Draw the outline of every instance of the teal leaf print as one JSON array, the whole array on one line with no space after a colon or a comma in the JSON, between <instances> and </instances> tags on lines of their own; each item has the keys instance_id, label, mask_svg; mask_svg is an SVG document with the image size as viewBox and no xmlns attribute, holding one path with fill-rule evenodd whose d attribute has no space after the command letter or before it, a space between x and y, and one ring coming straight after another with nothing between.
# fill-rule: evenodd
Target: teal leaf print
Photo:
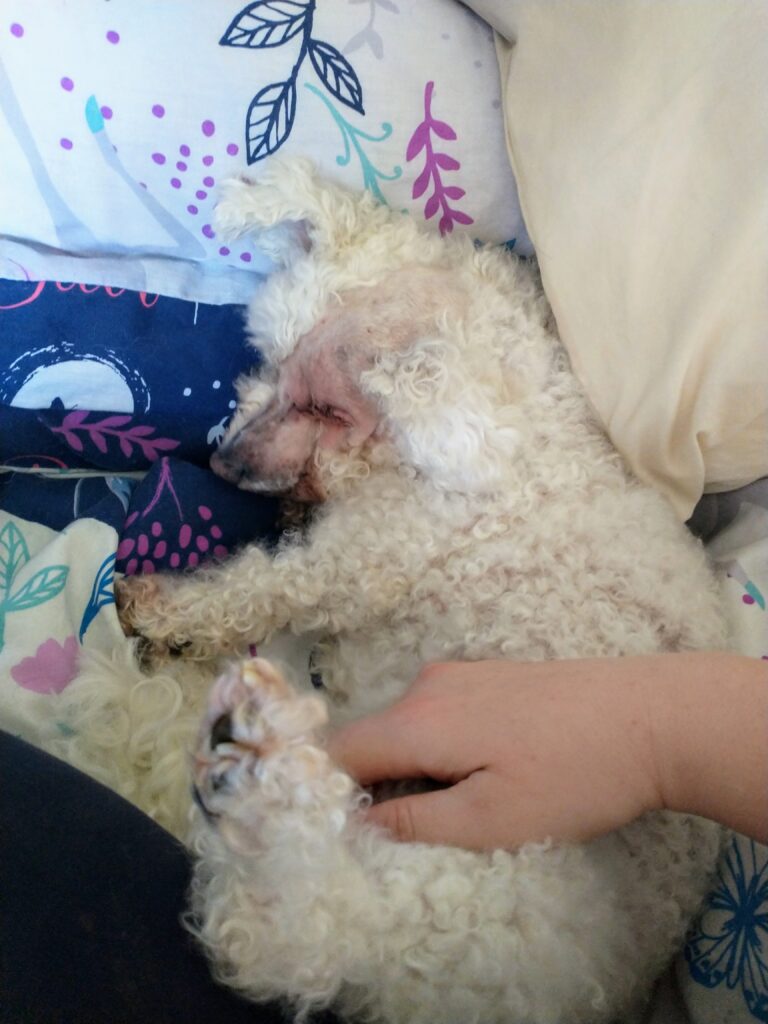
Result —
<instances>
[{"instance_id":1,"label":"teal leaf print","mask_svg":"<svg viewBox=\"0 0 768 1024\"><path fill-rule=\"evenodd\" d=\"M0 650L3 650L6 618L9 613L25 610L46 602L59 594L65 586L69 570L67 566L61 565L50 566L36 573L14 593L12 593L13 583L21 568L29 562L30 558L28 547L22 533L13 522L8 522L0 532Z\"/></svg>"},{"instance_id":2,"label":"teal leaf print","mask_svg":"<svg viewBox=\"0 0 768 1024\"><path fill-rule=\"evenodd\" d=\"M390 174L384 173L373 164L363 147L361 140L372 142L382 142L392 134L392 126L387 122L382 123L382 133L377 136L367 133L349 123L320 90L307 83L305 87L320 99L329 111L340 130L345 149L344 154L336 157L336 161L339 166L347 166L350 162L353 151L359 160L363 176L363 187L369 190L382 203L386 205L386 200L379 185L379 180L395 181L402 176L401 166L395 166Z\"/></svg>"},{"instance_id":3,"label":"teal leaf print","mask_svg":"<svg viewBox=\"0 0 768 1024\"><path fill-rule=\"evenodd\" d=\"M84 612L79 632L79 639L81 644L89 626L100 610L107 605L115 603L113 588L116 553L112 553L103 561L97 572L88 603Z\"/></svg>"},{"instance_id":4,"label":"teal leaf print","mask_svg":"<svg viewBox=\"0 0 768 1024\"><path fill-rule=\"evenodd\" d=\"M0 533L0 589L6 596L10 591L14 577L22 566L28 562L30 557L26 543L22 534L13 522L8 522Z\"/></svg>"},{"instance_id":5,"label":"teal leaf print","mask_svg":"<svg viewBox=\"0 0 768 1024\"><path fill-rule=\"evenodd\" d=\"M5 600L4 605L6 611L20 611L34 607L55 597L65 586L69 570L67 566L61 565L55 565L36 572L18 592Z\"/></svg>"}]
</instances>

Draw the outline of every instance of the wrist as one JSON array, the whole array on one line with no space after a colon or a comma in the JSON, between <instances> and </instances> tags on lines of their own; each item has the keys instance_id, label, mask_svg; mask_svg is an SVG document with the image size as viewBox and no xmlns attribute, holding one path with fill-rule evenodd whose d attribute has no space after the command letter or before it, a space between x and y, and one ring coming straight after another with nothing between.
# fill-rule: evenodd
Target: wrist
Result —
<instances>
[{"instance_id":1,"label":"wrist","mask_svg":"<svg viewBox=\"0 0 768 1024\"><path fill-rule=\"evenodd\" d=\"M763 840L768 826L768 665L759 660L728 652L699 652L660 656L646 680L654 767L661 804L665 809L701 815Z\"/></svg>"}]
</instances>

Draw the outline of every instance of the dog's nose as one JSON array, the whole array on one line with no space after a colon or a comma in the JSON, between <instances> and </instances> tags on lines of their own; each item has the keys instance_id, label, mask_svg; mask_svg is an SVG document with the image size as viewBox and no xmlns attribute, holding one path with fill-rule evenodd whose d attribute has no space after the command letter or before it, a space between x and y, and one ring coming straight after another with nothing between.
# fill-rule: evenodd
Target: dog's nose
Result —
<instances>
[{"instance_id":1,"label":"dog's nose","mask_svg":"<svg viewBox=\"0 0 768 1024\"><path fill-rule=\"evenodd\" d=\"M238 485L246 474L247 470L246 464L231 451L221 447L211 455L210 464L212 471L232 484Z\"/></svg>"}]
</instances>

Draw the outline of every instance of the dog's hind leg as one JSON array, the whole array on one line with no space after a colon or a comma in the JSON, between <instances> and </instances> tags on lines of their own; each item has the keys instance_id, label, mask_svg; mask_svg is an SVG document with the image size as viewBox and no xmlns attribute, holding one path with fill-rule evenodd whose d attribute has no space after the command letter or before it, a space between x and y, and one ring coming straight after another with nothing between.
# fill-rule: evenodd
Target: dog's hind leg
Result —
<instances>
[{"instance_id":1,"label":"dog's hind leg","mask_svg":"<svg viewBox=\"0 0 768 1024\"><path fill-rule=\"evenodd\" d=\"M213 689L195 760L195 795L207 821L201 820L194 846L199 857L193 889L193 920L191 927L209 951L222 978L258 1001L286 996L301 1011L330 1004L361 956L366 956L366 887L361 868L349 854L344 834L349 819L364 798L349 776L334 767L315 735L327 716L321 698L297 694L264 659L253 659L231 667Z\"/></svg>"}]
</instances>

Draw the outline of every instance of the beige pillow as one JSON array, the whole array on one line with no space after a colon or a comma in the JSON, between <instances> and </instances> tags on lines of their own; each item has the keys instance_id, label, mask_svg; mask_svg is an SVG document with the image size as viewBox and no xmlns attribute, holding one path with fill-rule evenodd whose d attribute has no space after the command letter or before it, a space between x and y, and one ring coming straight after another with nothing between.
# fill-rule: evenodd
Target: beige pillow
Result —
<instances>
[{"instance_id":1,"label":"beige pillow","mask_svg":"<svg viewBox=\"0 0 768 1024\"><path fill-rule=\"evenodd\" d=\"M688 518L703 490L728 490L768 474L768 4L761 0L478 0L468 4L497 28L508 145L529 232L536 248L546 289L574 367L615 444L638 475L667 494L682 519Z\"/></svg>"}]
</instances>

